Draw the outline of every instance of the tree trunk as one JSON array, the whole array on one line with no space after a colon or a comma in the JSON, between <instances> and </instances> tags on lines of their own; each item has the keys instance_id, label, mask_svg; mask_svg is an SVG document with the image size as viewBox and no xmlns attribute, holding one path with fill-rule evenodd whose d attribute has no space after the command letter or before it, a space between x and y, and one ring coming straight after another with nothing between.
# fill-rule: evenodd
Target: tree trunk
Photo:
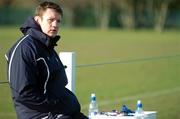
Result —
<instances>
[{"instance_id":1,"label":"tree trunk","mask_svg":"<svg viewBox=\"0 0 180 119\"><path fill-rule=\"evenodd\" d=\"M123 28L128 29L134 29L135 25L134 12L134 3L133 5L134 1L135 0L122 0L118 1L120 2L120 7L121 13L119 17L119 20L122 22Z\"/></svg>"},{"instance_id":2,"label":"tree trunk","mask_svg":"<svg viewBox=\"0 0 180 119\"><path fill-rule=\"evenodd\" d=\"M160 31L161 32L164 28L167 14L169 2L165 1L162 1L162 3L160 3L159 10L157 7L155 10L155 29L156 31Z\"/></svg>"},{"instance_id":3,"label":"tree trunk","mask_svg":"<svg viewBox=\"0 0 180 119\"><path fill-rule=\"evenodd\" d=\"M102 2L101 1L102 7L102 11L101 18L100 22L101 20L100 24L100 28L103 29L108 29L109 23L110 9L110 0L101 0Z\"/></svg>"},{"instance_id":4,"label":"tree trunk","mask_svg":"<svg viewBox=\"0 0 180 119\"><path fill-rule=\"evenodd\" d=\"M110 0L94 0L94 7L96 22L97 26L101 28L102 29L108 29L109 25L108 27L109 23L110 9Z\"/></svg>"},{"instance_id":5,"label":"tree trunk","mask_svg":"<svg viewBox=\"0 0 180 119\"><path fill-rule=\"evenodd\" d=\"M67 7L65 8L64 9L64 13L65 11L64 15L64 19L66 23L66 26L71 28L72 26L73 28L73 19L74 17L73 8L69 8Z\"/></svg>"},{"instance_id":6,"label":"tree trunk","mask_svg":"<svg viewBox=\"0 0 180 119\"><path fill-rule=\"evenodd\" d=\"M100 2L102 1L99 0L94 0L92 4L94 8L94 12L96 24L96 26L100 27L100 18L101 10L101 6Z\"/></svg>"}]
</instances>

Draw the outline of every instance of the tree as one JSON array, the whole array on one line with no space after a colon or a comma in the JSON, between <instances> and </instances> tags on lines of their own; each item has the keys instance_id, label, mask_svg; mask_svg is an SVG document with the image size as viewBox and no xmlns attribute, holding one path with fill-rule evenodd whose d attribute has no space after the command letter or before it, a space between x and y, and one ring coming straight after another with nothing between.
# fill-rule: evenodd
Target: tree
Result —
<instances>
[{"instance_id":1,"label":"tree","mask_svg":"<svg viewBox=\"0 0 180 119\"><path fill-rule=\"evenodd\" d=\"M121 22L123 27L123 28L128 29L134 29L135 25L135 9L134 4L135 6L135 0L113 0L120 10L119 18L119 22Z\"/></svg>"},{"instance_id":2,"label":"tree","mask_svg":"<svg viewBox=\"0 0 180 119\"><path fill-rule=\"evenodd\" d=\"M94 12L97 26L101 28L102 29L107 29L109 26L109 21L110 17L109 19L110 13L110 6L111 0L92 0L91 3L92 4L94 8Z\"/></svg>"},{"instance_id":3,"label":"tree","mask_svg":"<svg viewBox=\"0 0 180 119\"><path fill-rule=\"evenodd\" d=\"M1 13L0 14L3 14L3 16L0 16L0 22L2 22L6 24L9 24L10 20L9 21L10 17L10 11L11 13L10 8L11 4L12 6L13 0L2 0L0 3L2 6L1 11L0 12L3 12Z\"/></svg>"},{"instance_id":4,"label":"tree","mask_svg":"<svg viewBox=\"0 0 180 119\"><path fill-rule=\"evenodd\" d=\"M164 29L166 18L168 12L168 8L169 4L174 0L154 0L154 4L155 18L154 16L155 20L155 25L154 23L155 30L160 31L162 31Z\"/></svg>"},{"instance_id":5,"label":"tree","mask_svg":"<svg viewBox=\"0 0 180 119\"><path fill-rule=\"evenodd\" d=\"M13 0L1 0L0 3L0 5L4 6L7 7L5 6L10 6L13 2Z\"/></svg>"},{"instance_id":6,"label":"tree","mask_svg":"<svg viewBox=\"0 0 180 119\"><path fill-rule=\"evenodd\" d=\"M62 0L61 3L63 5L64 13L64 19L66 23L67 26L69 27L73 27L73 23L74 13L74 9L77 1L75 0L71 1L73 0Z\"/></svg>"},{"instance_id":7,"label":"tree","mask_svg":"<svg viewBox=\"0 0 180 119\"><path fill-rule=\"evenodd\" d=\"M66 23L67 26L69 27L73 27L74 25L75 18L79 16L74 16L76 15L75 13L75 9L76 11L78 7L79 8L81 9L87 5L88 1L89 0L63 0L59 2L63 5L64 9L64 19Z\"/></svg>"},{"instance_id":8,"label":"tree","mask_svg":"<svg viewBox=\"0 0 180 119\"><path fill-rule=\"evenodd\" d=\"M103 29L107 29L109 24L110 14L110 0L100 0L101 4L101 10L100 19L101 17L100 22L100 28Z\"/></svg>"},{"instance_id":9,"label":"tree","mask_svg":"<svg viewBox=\"0 0 180 119\"><path fill-rule=\"evenodd\" d=\"M136 27L139 28L145 27L149 27L151 26L152 28L153 20L153 1L151 0L136 0L135 7L135 17Z\"/></svg>"}]
</instances>

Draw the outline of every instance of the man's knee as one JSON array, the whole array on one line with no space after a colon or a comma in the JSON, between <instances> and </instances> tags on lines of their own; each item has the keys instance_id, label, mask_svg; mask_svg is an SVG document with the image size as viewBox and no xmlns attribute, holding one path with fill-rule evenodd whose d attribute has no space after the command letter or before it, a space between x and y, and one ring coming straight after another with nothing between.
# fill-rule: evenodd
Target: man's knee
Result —
<instances>
[{"instance_id":1,"label":"man's knee","mask_svg":"<svg viewBox=\"0 0 180 119\"><path fill-rule=\"evenodd\" d=\"M58 115L57 114L56 119L72 119L72 117L71 116L63 115Z\"/></svg>"},{"instance_id":2,"label":"man's knee","mask_svg":"<svg viewBox=\"0 0 180 119\"><path fill-rule=\"evenodd\" d=\"M80 112L81 113L76 113L72 115L67 115L59 114L55 114L49 113L47 118L43 118L46 119L88 119L88 117L84 115L84 114Z\"/></svg>"},{"instance_id":3,"label":"man's knee","mask_svg":"<svg viewBox=\"0 0 180 119\"><path fill-rule=\"evenodd\" d=\"M71 116L59 114L55 114L49 113L48 116L47 116L41 119L73 119Z\"/></svg>"}]
</instances>

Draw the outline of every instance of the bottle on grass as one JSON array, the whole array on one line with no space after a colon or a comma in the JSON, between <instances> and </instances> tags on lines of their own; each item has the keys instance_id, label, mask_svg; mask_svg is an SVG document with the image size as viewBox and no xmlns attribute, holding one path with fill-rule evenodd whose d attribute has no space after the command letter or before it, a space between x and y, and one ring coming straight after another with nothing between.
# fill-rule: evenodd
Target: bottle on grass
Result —
<instances>
[{"instance_id":1,"label":"bottle on grass","mask_svg":"<svg viewBox=\"0 0 180 119\"><path fill-rule=\"evenodd\" d=\"M89 107L89 119L90 119L98 113L98 106L95 93L92 93L91 95Z\"/></svg>"},{"instance_id":2,"label":"bottle on grass","mask_svg":"<svg viewBox=\"0 0 180 119\"><path fill-rule=\"evenodd\" d=\"M144 113L142 104L141 100L138 100L137 102L135 114L136 119L144 119Z\"/></svg>"}]
</instances>

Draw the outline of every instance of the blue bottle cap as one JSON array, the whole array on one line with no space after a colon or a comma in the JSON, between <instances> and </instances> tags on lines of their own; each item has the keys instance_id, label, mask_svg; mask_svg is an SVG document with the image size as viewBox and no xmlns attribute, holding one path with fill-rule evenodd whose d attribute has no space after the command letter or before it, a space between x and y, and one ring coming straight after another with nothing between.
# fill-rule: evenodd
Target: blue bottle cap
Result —
<instances>
[{"instance_id":1,"label":"blue bottle cap","mask_svg":"<svg viewBox=\"0 0 180 119\"><path fill-rule=\"evenodd\" d=\"M96 100L96 96L95 93L92 93L91 96L91 100L95 100L94 101Z\"/></svg>"},{"instance_id":2,"label":"blue bottle cap","mask_svg":"<svg viewBox=\"0 0 180 119\"><path fill-rule=\"evenodd\" d=\"M137 103L137 107L138 107L142 108L142 104L141 100L138 100Z\"/></svg>"}]
</instances>

